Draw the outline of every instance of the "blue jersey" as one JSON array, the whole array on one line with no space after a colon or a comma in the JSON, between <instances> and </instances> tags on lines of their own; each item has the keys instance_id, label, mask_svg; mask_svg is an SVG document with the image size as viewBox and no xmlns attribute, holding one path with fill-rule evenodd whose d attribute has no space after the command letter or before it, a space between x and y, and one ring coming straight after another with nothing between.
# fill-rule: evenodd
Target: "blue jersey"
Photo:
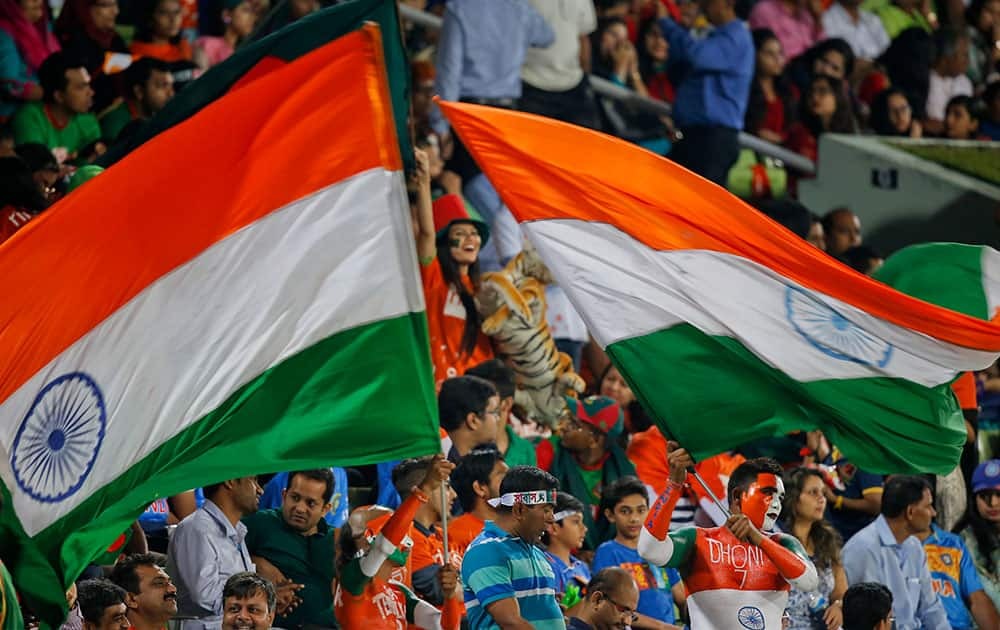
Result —
<instances>
[{"instance_id":1,"label":"blue jersey","mask_svg":"<svg viewBox=\"0 0 1000 630\"><path fill-rule=\"evenodd\" d=\"M614 540L610 540L600 545L595 554L591 569L595 574L607 566L618 566L629 572L635 580L640 592L637 612L655 619L669 623L673 623L675 619L673 597L670 589L672 585L681 581L679 573L674 569L654 566L640 557L637 551Z\"/></svg>"},{"instance_id":2,"label":"blue jersey","mask_svg":"<svg viewBox=\"0 0 1000 630\"><path fill-rule=\"evenodd\" d=\"M348 482L346 472L343 468L336 467L331 468L334 478L334 485L333 494L330 501L332 505L331 510L324 516L328 525L334 528L341 528L347 520L349 514L348 495ZM259 510L274 509L280 509L282 505L282 491L287 488L289 472L278 473L265 485L263 494L259 500Z\"/></svg>"},{"instance_id":3,"label":"blue jersey","mask_svg":"<svg viewBox=\"0 0 1000 630\"><path fill-rule=\"evenodd\" d=\"M591 573L588 565L575 557L571 556L571 561L569 566L559 558L545 551L545 555L551 566L555 575L557 597L565 593L567 584L574 583L582 590L590 581L591 577Z\"/></svg>"},{"instance_id":4,"label":"blue jersey","mask_svg":"<svg viewBox=\"0 0 1000 630\"><path fill-rule=\"evenodd\" d=\"M955 630L963 630L975 627L967 604L973 592L984 590L970 554L961 537L943 530L932 524L932 533L924 542L924 547L932 580L933 589L943 603L951 627Z\"/></svg>"}]
</instances>

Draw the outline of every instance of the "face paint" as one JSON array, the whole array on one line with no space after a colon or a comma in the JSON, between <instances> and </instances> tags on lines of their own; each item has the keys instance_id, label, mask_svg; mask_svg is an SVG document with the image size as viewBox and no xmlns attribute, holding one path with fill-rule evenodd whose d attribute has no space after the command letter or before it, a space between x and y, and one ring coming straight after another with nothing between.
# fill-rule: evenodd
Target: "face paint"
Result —
<instances>
[{"instance_id":1,"label":"face paint","mask_svg":"<svg viewBox=\"0 0 1000 630\"><path fill-rule=\"evenodd\" d=\"M784 493L784 487L781 479L770 473L761 473L745 492L741 496L740 508L742 513L747 515L755 526L763 531L769 531L773 529L780 514Z\"/></svg>"},{"instance_id":2,"label":"face paint","mask_svg":"<svg viewBox=\"0 0 1000 630\"><path fill-rule=\"evenodd\" d=\"M461 241L457 239L450 239L449 242L450 247L458 247L461 245Z\"/></svg>"}]
</instances>

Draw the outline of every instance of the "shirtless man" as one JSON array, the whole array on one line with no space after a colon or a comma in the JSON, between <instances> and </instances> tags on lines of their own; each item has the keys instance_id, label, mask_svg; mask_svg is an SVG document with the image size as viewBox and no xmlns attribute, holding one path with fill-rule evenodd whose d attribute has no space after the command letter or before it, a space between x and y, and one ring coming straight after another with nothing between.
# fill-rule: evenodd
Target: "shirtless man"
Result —
<instances>
[{"instance_id":1,"label":"shirtless man","mask_svg":"<svg viewBox=\"0 0 1000 630\"><path fill-rule=\"evenodd\" d=\"M792 536L767 532L772 529L780 513L784 492L780 467L772 460L762 458L747 461L734 470L729 480L727 492L732 513L723 527L709 528L688 527L669 532L672 511L679 497L683 495L687 469L695 464L689 454L674 442L668 442L668 459L670 466L670 482L651 511L638 543L639 554L650 563L678 569L689 592L688 603L692 630L779 630L791 585L803 591L812 591L818 587L817 572L801 544Z\"/></svg>"}]
</instances>

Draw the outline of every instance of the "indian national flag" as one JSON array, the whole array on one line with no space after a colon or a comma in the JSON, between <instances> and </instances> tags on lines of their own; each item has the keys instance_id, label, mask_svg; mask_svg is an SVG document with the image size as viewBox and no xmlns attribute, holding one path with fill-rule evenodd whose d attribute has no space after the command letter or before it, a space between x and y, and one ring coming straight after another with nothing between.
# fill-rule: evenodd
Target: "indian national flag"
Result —
<instances>
[{"instance_id":1,"label":"indian national flag","mask_svg":"<svg viewBox=\"0 0 1000 630\"><path fill-rule=\"evenodd\" d=\"M311 52L233 92L149 142L28 225L0 248L0 477L4 498L0 549L23 598L50 622L60 622L64 588L155 499L208 483L251 474L322 466L372 463L440 450L423 301L378 27L368 26Z\"/></svg>"},{"instance_id":2,"label":"indian national flag","mask_svg":"<svg viewBox=\"0 0 1000 630\"><path fill-rule=\"evenodd\" d=\"M938 277L943 292L949 282L967 282L966 291L980 295L979 319L918 300L847 268L726 192L671 162L620 140L543 118L466 104L440 103L444 111L598 340L662 430L702 458L757 438L820 428L859 466L876 473L949 472L956 466L966 436L963 420L949 385L959 372L988 367L1000 352L1000 327L990 321L1000 303L1000 252L979 247L976 274Z\"/></svg>"}]
</instances>

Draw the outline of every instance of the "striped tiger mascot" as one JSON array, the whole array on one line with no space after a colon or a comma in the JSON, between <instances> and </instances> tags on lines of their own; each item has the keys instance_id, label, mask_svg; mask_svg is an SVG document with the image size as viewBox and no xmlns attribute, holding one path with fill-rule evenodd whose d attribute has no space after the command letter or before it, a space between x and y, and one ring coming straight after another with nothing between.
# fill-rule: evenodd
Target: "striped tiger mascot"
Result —
<instances>
[{"instance_id":1,"label":"striped tiger mascot","mask_svg":"<svg viewBox=\"0 0 1000 630\"><path fill-rule=\"evenodd\" d=\"M571 357L557 349L546 321L545 285L553 282L553 278L535 250L528 245L501 271L483 274L476 302L483 320L482 331L492 338L497 354L515 371L518 387L514 400L537 420L551 427L555 426L565 409L564 394L583 393L586 383L574 372Z\"/></svg>"}]
</instances>

